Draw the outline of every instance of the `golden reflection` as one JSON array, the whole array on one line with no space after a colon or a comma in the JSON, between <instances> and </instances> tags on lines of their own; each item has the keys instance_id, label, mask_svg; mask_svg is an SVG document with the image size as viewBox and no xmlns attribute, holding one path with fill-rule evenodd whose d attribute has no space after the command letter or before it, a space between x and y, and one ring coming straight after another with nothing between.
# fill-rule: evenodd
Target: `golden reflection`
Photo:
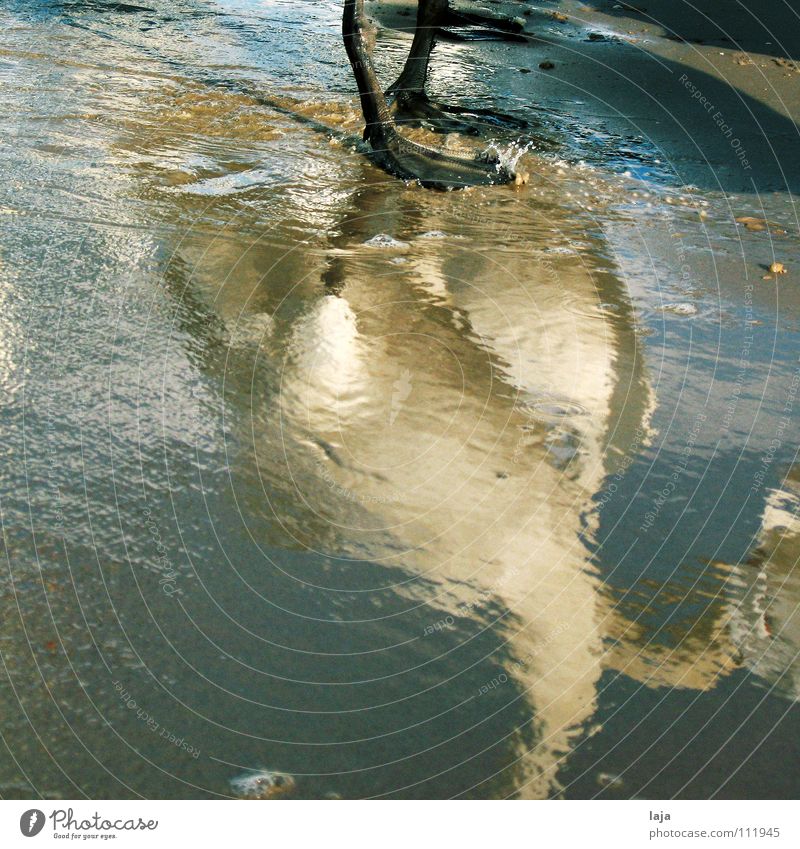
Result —
<instances>
[{"instance_id":1,"label":"golden reflection","mask_svg":"<svg viewBox=\"0 0 800 849\"><path fill-rule=\"evenodd\" d=\"M648 627L639 620L650 608L647 602L628 604L624 616L610 598L605 628L609 641L605 664L651 687L686 688L705 691L715 688L720 678L738 669L748 669L762 684L792 699L800 698L800 628L800 587L797 564L800 559L800 490L796 468L788 474L782 488L768 491L758 540L750 557L737 565L718 561L706 565L691 587L650 582L650 598L658 596L659 605L674 605L670 626L661 628L663 641L656 640ZM686 608L690 611L678 617L675 612ZM639 581L639 586L644 588L648 581Z\"/></svg>"},{"instance_id":2,"label":"golden reflection","mask_svg":"<svg viewBox=\"0 0 800 849\"><path fill-rule=\"evenodd\" d=\"M588 544L600 519L591 502L622 461L649 443L655 399L641 366L631 305L613 267L568 204L581 175L539 173L536 194L478 190L440 195L395 184L337 147L312 165L319 180L281 185L268 180L251 196L225 182L216 198L203 182L240 174L244 166L223 155L226 123L233 122L252 146L238 149L239 160L303 153L302 137L285 144L292 127L253 132L235 116L247 105L235 94L216 116L216 102L191 94L184 110L165 114L135 151L151 183L182 187L169 197L179 221L223 220L218 231L195 230L175 248L194 294L224 327L226 400L236 406L227 419L241 448L236 470L251 529L290 545L322 552L334 563L382 562L411 576L395 592L429 608L430 625L485 617L504 642L503 672L527 702L532 732L510 735L517 762L511 786L522 796L539 798L559 792L558 767L592 722L601 674L611 668L651 687L709 688L743 663L759 673L787 668L783 653L774 664L730 588L751 573L714 563L692 593L705 604L701 618L674 621L656 641L647 622L648 601L622 603L600 583ZM306 117L346 128L354 119L348 110L323 104L294 104ZM681 603L683 591L643 580L636 587L658 595L659 604ZM769 580L763 568L747 593L764 607ZM763 550L772 564L777 550L766 515ZM204 167L172 176L202 152ZM476 685L475 699L496 685L496 676ZM293 161L289 173L306 170Z\"/></svg>"},{"instance_id":3,"label":"golden reflection","mask_svg":"<svg viewBox=\"0 0 800 849\"><path fill-rule=\"evenodd\" d=\"M521 795L539 797L557 791L557 766L594 712L598 681L605 666L606 613L583 536L591 499L611 467L606 461L609 435L646 426L653 399L636 357L631 308L615 275L599 261L580 225L556 200L566 192L556 184L546 197L474 192L438 195L392 183L369 186L369 167L358 161L355 179L347 176L348 161L333 157L316 166L342 172L325 185L362 185L345 198L321 191L308 195L331 222L323 238L304 249L292 249L287 230L305 215L305 195L277 189L269 198L271 209L281 209L284 225L264 238L205 238L200 232L177 249L208 309L223 320L236 359L226 361L226 391L237 408L228 418L243 447L235 474L242 480L260 476L260 485L239 487L250 515L275 522L299 545L320 548L332 559L367 560L401 568L413 578L395 591L428 605L431 623L445 616L470 618L489 608L507 612L494 625L505 643L506 672L529 705L535 747L527 733L513 736ZM190 220L197 203L214 216L214 200L173 194L182 219ZM255 362L269 363L275 379L252 380ZM170 149L169 128L161 123L155 148ZM265 491L269 505L253 502L250 493ZM239 207L237 223L254 220L246 208ZM485 220L492 220L496 235L487 239ZM480 681L472 696L482 698Z\"/></svg>"},{"instance_id":4,"label":"golden reflection","mask_svg":"<svg viewBox=\"0 0 800 849\"><path fill-rule=\"evenodd\" d=\"M740 653L742 664L770 687L795 701L800 700L800 566L800 469L794 467L787 476L782 487L769 492L757 545L751 557L735 569L735 574L741 585L741 594L732 614L731 639Z\"/></svg>"},{"instance_id":5,"label":"golden reflection","mask_svg":"<svg viewBox=\"0 0 800 849\"><path fill-rule=\"evenodd\" d=\"M357 210L343 210L341 232L334 239L315 292L302 280L303 301L288 298L285 271L269 246L256 248L257 266L276 270L250 286L225 285L218 293L221 314L246 316L250 299L259 299L258 314L271 312L270 333L253 346L253 356L278 358L280 386L244 388L233 427L251 448L243 452L241 475L268 474L271 512L286 499L302 511L300 522L287 519L283 527L300 545L321 546L331 559L357 557L398 567L437 587L433 596L415 580L396 591L429 604L431 623L445 616L464 617L490 606L512 614L495 624L507 646L507 672L529 703L536 747L522 735L517 742L522 795L538 797L557 791L557 767L594 711L598 681L606 664L604 643L607 616L582 534L591 498L609 471L605 459L608 437L623 416L644 427L653 401L636 359L630 307L612 274L584 255L582 235L558 207L538 208L512 196L479 199L492 205L491 217L527 231L525 246L516 251L481 241L471 195L435 196L399 188L359 193ZM211 285L205 270L233 261L233 244L208 245L195 271L200 289ZM375 248L374 236L389 232L398 242ZM254 515L265 515L264 506L247 502ZM615 310L597 310L600 303L614 303Z\"/></svg>"},{"instance_id":6,"label":"golden reflection","mask_svg":"<svg viewBox=\"0 0 800 849\"><path fill-rule=\"evenodd\" d=\"M648 444L655 400L639 356L631 304L604 251L566 202L584 175L541 173L537 192L473 191L441 195L403 187L338 151L314 165L326 175L323 186L274 186L236 203L224 193L217 199L188 191L170 196L180 220L229 216L217 233L194 232L175 248L189 278L172 292L182 300L189 289L222 326L226 357L208 357L207 369L223 369L229 422L240 451L230 455L250 532L284 545L320 551L334 564L382 563L409 576L395 593L429 609L429 622L485 621L502 639L504 673L527 703L531 728L511 734L508 744L517 762L510 791L536 799L559 792L558 768L592 723L601 674L611 668L645 684L706 690L743 663L762 674L769 663L742 634L743 608L732 599L741 570L714 563L696 592L704 613L672 623L663 642L654 641L646 623L647 602L623 604L600 582L589 545L599 519L591 501L624 458ZM473 697L480 700L496 684L490 678L475 685ZM162 124L157 148L178 144ZM270 210L270 231L258 232L264 208ZM652 587L668 605L669 587Z\"/></svg>"},{"instance_id":7,"label":"golden reflection","mask_svg":"<svg viewBox=\"0 0 800 849\"><path fill-rule=\"evenodd\" d=\"M757 546L747 563L710 563L691 591L697 607L668 623L657 641L649 617L654 603L679 606L686 593L646 577L622 594L603 583L593 545L600 521L594 499L620 464L648 444L655 398L637 348L634 312L595 222L574 199L589 196L605 225L614 214L603 206L613 189L586 170L532 161L529 187L437 194L405 186L370 167L353 144L362 120L354 101L349 104L250 93L181 78L170 63L152 75L114 61L118 76L83 118L103 115L103 133L117 134L102 182L128 216L121 226L146 232L135 253L130 238L108 239L103 252L120 269L147 259L162 273L169 315L170 359L144 344L136 357L143 387L136 400L146 413L163 394L169 411L157 433L198 446L218 440L216 413L223 411L224 460L236 505L219 525L241 554L249 541L286 553L318 552L326 563L295 557L276 565L309 594L319 593L318 621L345 623L348 602L329 601L341 585L364 595L391 586L406 615L383 642L379 612L367 656L379 645L412 646L393 663L410 686L376 677L382 706L400 704L382 727L376 758L412 760L436 734L396 743L406 700L441 684L425 666L453 651L452 679L463 676L471 689L453 711L478 703L479 722L497 708L491 697L502 685L521 710L498 721L478 745L505 747L504 776L487 776L483 795L541 797L560 793L559 768L593 726L602 674L612 669L650 687L713 688L724 675L743 669L796 700L798 691L798 474L769 495ZM23 340L4 294L5 271L0 269L0 334L0 389L15 388ZM323 695L322 714L336 715L338 740L372 740L367 708ZM322 737L315 689L308 686L294 723L292 744ZM492 652L466 669L455 652L476 633L492 632ZM344 626L316 660L322 665L358 655ZM254 601L233 581L215 602L236 623L236 604ZM124 408L113 432L135 445L142 421ZM346 666L341 681L325 669L325 685L366 677ZM297 650L292 633L279 635L290 652ZM100 67L87 64L83 82Z\"/></svg>"}]
</instances>

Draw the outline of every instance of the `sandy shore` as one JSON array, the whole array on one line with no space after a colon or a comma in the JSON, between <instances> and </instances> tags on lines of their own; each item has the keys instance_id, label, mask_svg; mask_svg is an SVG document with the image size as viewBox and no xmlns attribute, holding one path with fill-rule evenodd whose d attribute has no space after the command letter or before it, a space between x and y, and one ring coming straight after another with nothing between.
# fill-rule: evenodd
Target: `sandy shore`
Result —
<instances>
[{"instance_id":1,"label":"sandy shore","mask_svg":"<svg viewBox=\"0 0 800 849\"><path fill-rule=\"evenodd\" d=\"M385 174L353 143L364 123L340 36L341 3L148 0L147 5L14 3L0 5L3 185L0 189L0 410L4 576L0 581L1 704L8 753L0 758L0 789L5 797L106 797L505 798L513 795L621 798L797 798L800 672L798 551L800 343L800 265L792 194L797 177L794 49L774 35L799 32L788 12L760 27L736 0L704 2L713 23L674 0L630 6L480 1L526 21L524 41L441 41L433 59L431 95L514 113L528 122L530 184L433 193ZM414 2L374 0L379 72L388 83L407 53ZM764 275L774 258L787 263L787 275Z\"/></svg>"},{"instance_id":2,"label":"sandy shore","mask_svg":"<svg viewBox=\"0 0 800 849\"><path fill-rule=\"evenodd\" d=\"M800 171L797 166L800 65L800 4L757 2L745 5L701 0L692 4L657 0L631 4L602 0L590 4L565 0L554 3L505 2L482 4L490 10L524 18L527 43L485 42L466 45L491 69L498 102L536 120L546 117L565 134L584 132L587 126L620 137L644 138L658 149L677 181L724 192L798 191ZM413 21L414 3L379 0L368 5L371 14L386 27L406 27ZM435 94L437 82L435 56L431 84Z\"/></svg>"}]
</instances>

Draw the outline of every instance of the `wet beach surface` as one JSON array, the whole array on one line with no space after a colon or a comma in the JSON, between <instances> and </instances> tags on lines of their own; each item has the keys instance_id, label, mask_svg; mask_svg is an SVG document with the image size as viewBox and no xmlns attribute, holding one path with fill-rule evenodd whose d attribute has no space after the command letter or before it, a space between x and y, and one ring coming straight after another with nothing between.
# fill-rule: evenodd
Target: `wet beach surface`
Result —
<instances>
[{"instance_id":1,"label":"wet beach surface","mask_svg":"<svg viewBox=\"0 0 800 849\"><path fill-rule=\"evenodd\" d=\"M339 2L20 2L2 5L0 247L0 712L0 797L507 798L795 798L800 790L800 634L798 410L800 383L800 256L796 207L800 38L795 3L677 14L673 4L501 3L491 7L525 17L526 42L441 40L432 59L431 92L445 102L500 109L528 123L526 132L497 132L494 146L530 170L530 185L438 193L393 180L370 164L359 144L362 124L341 43ZM380 77L390 84L408 49L409 4L372 2ZM449 138L444 144L481 146L488 141Z\"/></svg>"}]
</instances>

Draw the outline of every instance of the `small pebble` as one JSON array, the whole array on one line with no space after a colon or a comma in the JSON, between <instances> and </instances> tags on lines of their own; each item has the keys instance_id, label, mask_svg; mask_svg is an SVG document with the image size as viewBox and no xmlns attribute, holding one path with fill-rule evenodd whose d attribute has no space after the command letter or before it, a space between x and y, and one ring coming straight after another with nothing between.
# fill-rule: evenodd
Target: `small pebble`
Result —
<instances>
[{"instance_id":1,"label":"small pebble","mask_svg":"<svg viewBox=\"0 0 800 849\"><path fill-rule=\"evenodd\" d=\"M766 229L766 222L762 219L749 216L740 216L735 219L735 223L743 224L748 230L759 231Z\"/></svg>"},{"instance_id":2,"label":"small pebble","mask_svg":"<svg viewBox=\"0 0 800 849\"><path fill-rule=\"evenodd\" d=\"M602 772L597 777L597 782L600 786L605 788L620 789L624 786L624 782L620 775Z\"/></svg>"}]
</instances>

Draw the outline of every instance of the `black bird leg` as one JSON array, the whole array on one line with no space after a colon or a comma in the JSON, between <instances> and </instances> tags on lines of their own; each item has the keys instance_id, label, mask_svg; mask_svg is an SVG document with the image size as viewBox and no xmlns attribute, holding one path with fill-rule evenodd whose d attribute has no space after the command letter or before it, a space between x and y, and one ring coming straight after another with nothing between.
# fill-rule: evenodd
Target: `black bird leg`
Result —
<instances>
[{"instance_id":1,"label":"black bird leg","mask_svg":"<svg viewBox=\"0 0 800 849\"><path fill-rule=\"evenodd\" d=\"M475 13L456 11L450 7L448 0L419 0L416 27L410 52L402 72L386 93L394 96L393 109L398 123L425 126L437 132L458 132L470 135L479 135L487 130L500 128L525 129L528 125L521 120L487 109L471 109L443 104L432 101L425 91L431 54L437 38L443 27L454 26L462 27L477 24L492 26L501 38L508 32L518 33L523 28L519 22L504 18L491 18Z\"/></svg>"},{"instance_id":2,"label":"black bird leg","mask_svg":"<svg viewBox=\"0 0 800 849\"><path fill-rule=\"evenodd\" d=\"M510 182L515 179L515 174L500 164L497 158L483 155L475 158L457 156L409 141L399 133L374 69L365 38L364 0L345 0L342 29L344 42L359 91L363 113L366 122L365 139L369 141L374 153L374 158L384 169L401 178L417 180L424 186L436 188L452 188Z\"/></svg>"}]
</instances>

